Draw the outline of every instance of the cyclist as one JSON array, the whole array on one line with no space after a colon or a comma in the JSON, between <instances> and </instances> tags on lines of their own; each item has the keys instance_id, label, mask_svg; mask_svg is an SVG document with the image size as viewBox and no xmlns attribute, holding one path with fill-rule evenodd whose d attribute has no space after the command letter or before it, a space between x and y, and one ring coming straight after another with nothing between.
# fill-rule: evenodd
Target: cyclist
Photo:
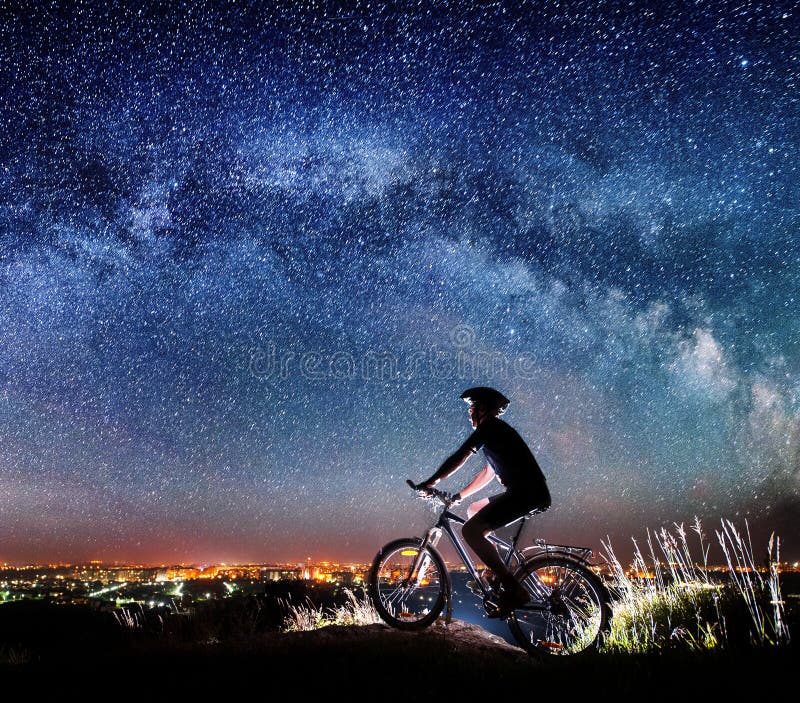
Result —
<instances>
[{"instance_id":1,"label":"cyclist","mask_svg":"<svg viewBox=\"0 0 800 703\"><path fill-rule=\"evenodd\" d=\"M497 390L487 387L475 387L464 391L460 396L469 406L469 418L474 431L455 453L448 457L431 477L416 486L417 490L426 491L462 467L468 458L482 449L487 463L474 479L453 498L458 502L484 488L495 478L505 487L505 492L472 503L468 508L468 519L462 529L463 537L491 573L483 573L488 585L499 583L501 587L498 617L504 617L528 601L528 593L505 566L496 549L486 537L488 533L508 524L535 510L544 511L550 506L551 500L545 478L529 447L516 431L499 417L510 404L509 399Z\"/></svg>"}]
</instances>

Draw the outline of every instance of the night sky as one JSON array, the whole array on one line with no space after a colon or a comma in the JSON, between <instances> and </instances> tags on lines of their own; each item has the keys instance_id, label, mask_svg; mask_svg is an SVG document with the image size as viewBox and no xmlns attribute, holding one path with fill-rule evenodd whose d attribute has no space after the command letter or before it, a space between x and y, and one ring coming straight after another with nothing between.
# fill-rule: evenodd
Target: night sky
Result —
<instances>
[{"instance_id":1,"label":"night sky","mask_svg":"<svg viewBox=\"0 0 800 703\"><path fill-rule=\"evenodd\" d=\"M188 562L369 558L388 539L418 533L434 514L403 482L427 477L471 432L460 391L474 385L495 385L513 400L504 418L527 439L548 479L554 504L532 531L554 542L599 545L608 536L621 554L650 530L700 517L711 538L722 517L749 528L759 555L775 530L785 559L800 559L800 14L794 2L458 2L254 4L131 3L129 10L30 1L0 16L0 562L89 559ZM476 457L441 487L456 491L483 465Z\"/></svg>"}]
</instances>

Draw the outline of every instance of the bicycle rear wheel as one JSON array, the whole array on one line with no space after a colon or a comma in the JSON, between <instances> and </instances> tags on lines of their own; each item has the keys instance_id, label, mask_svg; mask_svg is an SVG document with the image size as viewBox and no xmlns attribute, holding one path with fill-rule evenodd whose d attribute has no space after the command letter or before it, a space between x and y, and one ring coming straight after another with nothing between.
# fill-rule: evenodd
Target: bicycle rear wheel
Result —
<instances>
[{"instance_id":1,"label":"bicycle rear wheel","mask_svg":"<svg viewBox=\"0 0 800 703\"><path fill-rule=\"evenodd\" d=\"M522 647L532 655L573 655L596 648L607 628L611 613L607 589L597 575L576 560L566 557L539 555L528 560L517 570L516 577L531 595L531 603L514 611L508 622L511 632Z\"/></svg>"},{"instance_id":2,"label":"bicycle rear wheel","mask_svg":"<svg viewBox=\"0 0 800 703\"><path fill-rule=\"evenodd\" d=\"M442 611L447 597L447 574L445 565L438 552L428 547L420 554L421 539L405 538L393 541L382 548L373 560L368 581L368 592L377 611L386 623L396 628L408 630L421 629L433 623Z\"/></svg>"}]
</instances>

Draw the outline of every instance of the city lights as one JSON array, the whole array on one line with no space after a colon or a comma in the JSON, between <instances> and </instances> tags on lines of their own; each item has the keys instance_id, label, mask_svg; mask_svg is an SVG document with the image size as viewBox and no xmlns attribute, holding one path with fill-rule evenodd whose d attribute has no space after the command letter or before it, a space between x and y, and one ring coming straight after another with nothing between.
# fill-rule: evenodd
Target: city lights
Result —
<instances>
[{"instance_id":1,"label":"city lights","mask_svg":"<svg viewBox=\"0 0 800 703\"><path fill-rule=\"evenodd\" d=\"M272 563L193 565L106 564L98 560L77 564L66 563L16 566L4 562L0 570L0 604L23 600L39 600L59 603L109 605L140 603L150 608L165 607L192 600L211 600L261 592L271 583L297 581L346 588L355 587L365 582L369 564L343 564L327 560L316 562L308 560L297 563Z\"/></svg>"}]
</instances>

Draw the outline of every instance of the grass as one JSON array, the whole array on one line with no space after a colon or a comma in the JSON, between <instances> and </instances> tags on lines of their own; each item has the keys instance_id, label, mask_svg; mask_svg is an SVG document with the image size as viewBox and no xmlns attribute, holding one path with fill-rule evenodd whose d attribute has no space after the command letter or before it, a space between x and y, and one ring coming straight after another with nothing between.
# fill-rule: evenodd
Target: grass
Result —
<instances>
[{"instance_id":1,"label":"grass","mask_svg":"<svg viewBox=\"0 0 800 703\"><path fill-rule=\"evenodd\" d=\"M694 559L684 524L674 524L672 532L664 528L652 534L648 529L645 550L634 540L634 558L629 570L623 568L609 541L603 544L605 558L613 572L612 589L616 595L610 632L604 641L603 652L644 653L656 650L682 648L691 651L727 649L744 646L766 647L790 644L790 635L785 615L778 570L780 542L773 534L768 546L766 563L763 567L755 561L747 523L743 535L730 520L723 520L715 535L729 567L723 579L707 566L710 546L697 517L691 528L701 559Z\"/></svg>"},{"instance_id":2,"label":"grass","mask_svg":"<svg viewBox=\"0 0 800 703\"><path fill-rule=\"evenodd\" d=\"M331 625L367 625L381 623L380 617L366 594L360 598L351 590L346 590L347 601L341 605L333 607L315 606L308 598L304 605L286 604L288 612L284 620L283 627L284 632L310 631Z\"/></svg>"},{"instance_id":3,"label":"grass","mask_svg":"<svg viewBox=\"0 0 800 703\"><path fill-rule=\"evenodd\" d=\"M29 663L32 659L32 655L30 651L23 647L12 647L1 643L0 648L0 665L21 666Z\"/></svg>"}]
</instances>

